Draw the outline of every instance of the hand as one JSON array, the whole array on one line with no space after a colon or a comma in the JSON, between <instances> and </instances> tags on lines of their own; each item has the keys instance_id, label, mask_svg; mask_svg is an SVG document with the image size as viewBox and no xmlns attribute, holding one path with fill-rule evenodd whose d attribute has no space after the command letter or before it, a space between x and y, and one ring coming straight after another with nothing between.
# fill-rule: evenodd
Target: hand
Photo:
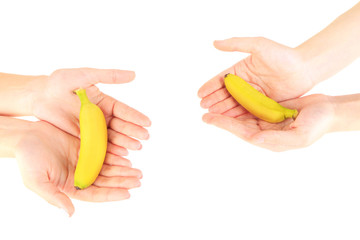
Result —
<instances>
[{"instance_id":1,"label":"hand","mask_svg":"<svg viewBox=\"0 0 360 240\"><path fill-rule=\"evenodd\" d=\"M134 79L135 75L133 71L113 70L105 70L84 68L78 69L62 69L56 71L42 81L33 99L32 108L33 114L40 119L46 121L75 136L79 136L79 126L78 119L80 108L80 101L73 91L82 88L86 90L87 95L91 102L99 106L103 112L108 126L109 146L110 151L119 155L127 155L127 149L136 150L141 149L141 144L137 139L141 140L148 139L149 135L145 128L151 125L150 120L143 114L132 108L101 92L95 85L97 83L104 83L117 84L130 82Z\"/></svg>"},{"instance_id":2,"label":"hand","mask_svg":"<svg viewBox=\"0 0 360 240\"><path fill-rule=\"evenodd\" d=\"M252 85L261 92L273 99L277 101L282 101L298 97L304 94L314 86L310 72L306 69L301 57L297 50L279 44L264 38L233 38L221 41L215 41L214 44L217 49L225 51L237 51L251 53L250 55L233 66L219 74L207 82L199 89L198 94L201 99L201 107L209 109L210 112L228 115L227 111L237 107L237 103L229 94L224 86L223 78L226 73L231 73L241 77ZM230 111L231 117L237 109Z\"/></svg>"},{"instance_id":3,"label":"hand","mask_svg":"<svg viewBox=\"0 0 360 240\"><path fill-rule=\"evenodd\" d=\"M212 113L207 113L202 117L205 122L226 130L255 145L275 151L283 151L291 149L306 147L314 142L327 132L333 131L334 127L335 112L334 105L328 96L322 95L311 95L300 98L281 102L282 105L289 108L297 109L300 113L295 120L288 119L280 123L269 123L258 119L251 114L244 112L241 116L233 117Z\"/></svg>"},{"instance_id":4,"label":"hand","mask_svg":"<svg viewBox=\"0 0 360 240\"><path fill-rule=\"evenodd\" d=\"M51 204L63 209L71 216L74 211L74 207L70 199L71 198L87 201L101 202L104 201L115 201L129 198L129 194L128 189L134 188L140 186L141 171L137 169L131 168L131 164L129 160L112 154L108 152L102 169L94 184L83 190L76 190L74 186L74 174L78 157L80 142L78 138L64 132L46 122L41 121L33 123L31 129L27 131L19 141L15 149L15 153L23 180L24 184Z\"/></svg>"}]
</instances>

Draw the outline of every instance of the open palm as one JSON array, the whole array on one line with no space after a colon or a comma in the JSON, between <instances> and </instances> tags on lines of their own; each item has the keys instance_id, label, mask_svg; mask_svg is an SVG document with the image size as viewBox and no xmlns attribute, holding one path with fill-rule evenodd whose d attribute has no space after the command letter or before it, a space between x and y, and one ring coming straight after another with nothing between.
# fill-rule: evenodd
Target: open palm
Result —
<instances>
[{"instance_id":1,"label":"open palm","mask_svg":"<svg viewBox=\"0 0 360 240\"><path fill-rule=\"evenodd\" d=\"M113 84L126 83L132 81L135 76L134 72L121 70L105 70L86 68L81 68L77 69L65 69L57 70L48 77L44 85L39 90L37 95L34 99L33 108L34 115L40 119L49 122L63 130L73 135L78 137L80 133L78 119L80 108L80 101L73 91L81 88L85 89L91 102L98 105L104 113L108 127L109 147L114 152L120 155L124 155L127 153L126 149L136 150L141 149L141 144L137 139L141 140L149 138L148 132L144 127L150 126L151 122L145 115L132 108L101 92L95 85L97 83L104 83Z\"/></svg>"},{"instance_id":2,"label":"open palm","mask_svg":"<svg viewBox=\"0 0 360 240\"><path fill-rule=\"evenodd\" d=\"M332 122L334 114L334 109L332 104L328 97L324 95L311 95L300 98L281 102L282 105L289 108L297 109L300 113L295 120L288 119L280 123L269 123L259 119L244 110L242 114L234 117L213 113L207 113L202 117L205 122L226 130L251 143L274 151L283 151L291 149L304 147L313 143L332 128Z\"/></svg>"},{"instance_id":3,"label":"open palm","mask_svg":"<svg viewBox=\"0 0 360 240\"><path fill-rule=\"evenodd\" d=\"M128 189L140 186L141 171L137 169L131 168L131 164L129 160L115 155L108 152L106 156L102 170L93 185L83 190L77 190L74 186L74 173L76 166L80 144L80 140L72 135L68 134L46 122L41 121L33 123L33 129L26 134L17 145L16 156L22 177L25 185L30 189L52 204L67 211L70 216L74 213L74 207L70 199L71 198L87 201L115 201L129 198L129 194Z\"/></svg>"},{"instance_id":4,"label":"open palm","mask_svg":"<svg viewBox=\"0 0 360 240\"><path fill-rule=\"evenodd\" d=\"M223 114L236 115L240 109L235 109L238 105L225 89L223 78L226 73L231 73L241 77L267 96L277 101L282 101L298 97L302 95L312 88L314 84L304 65L300 56L295 49L287 47L267 39L263 38L233 38L214 42L215 47L224 51L236 51L250 53L249 56L219 74L207 82L199 89L198 94L202 99L201 106L209 109L210 112Z\"/></svg>"}]
</instances>

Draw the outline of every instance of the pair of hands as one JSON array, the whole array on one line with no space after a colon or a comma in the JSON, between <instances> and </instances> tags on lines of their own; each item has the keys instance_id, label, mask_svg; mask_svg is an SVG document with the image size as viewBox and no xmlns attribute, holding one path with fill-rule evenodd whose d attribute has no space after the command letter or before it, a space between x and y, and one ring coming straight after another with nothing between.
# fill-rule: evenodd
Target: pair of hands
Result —
<instances>
[{"instance_id":1,"label":"pair of hands","mask_svg":"<svg viewBox=\"0 0 360 240\"><path fill-rule=\"evenodd\" d=\"M84 69L59 69L49 76L40 77L30 98L33 115L43 121L32 123L32 127L16 146L16 155L25 185L52 204L65 209L71 216L75 210L70 198L88 201L109 201L129 198L129 189L139 186L142 175L140 170L132 168L130 161L122 157L128 154L127 149L136 150L142 149L140 141L148 139L149 135L145 128L151 125L150 120L143 114L99 91L95 84L100 83L118 84L132 81L135 76L132 71L111 70ZM276 151L281 151L309 145L333 128L335 113L332 98L324 95L311 95L299 98L315 85L313 70L304 61L299 51L263 38L234 38L214 43L215 47L224 51L237 51L251 53L248 57L218 75L203 85L197 94L202 98L200 105L210 111L202 117L205 122L227 130L256 145ZM80 144L78 118L81 103L73 92L80 87L86 89L89 99L100 107L104 113L108 127L108 151L102 171L93 185L85 190L78 191L73 186L73 175L75 168ZM289 108L296 108L300 112L295 121L291 119L275 124L265 122L256 118L250 114L231 97L224 87L223 78L226 73L232 73L240 76L260 91Z\"/></svg>"},{"instance_id":2,"label":"pair of hands","mask_svg":"<svg viewBox=\"0 0 360 240\"><path fill-rule=\"evenodd\" d=\"M94 84L99 83L117 84L131 82L135 77L134 71L104 70L82 68L80 69L69 69L57 70L49 76L43 76L36 80L36 87L30 98L33 115L42 121L31 123L31 128L23 136L17 145L15 153L23 180L26 186L52 204L63 209L71 216L74 211L74 207L70 199L71 198L87 201L115 201L129 198L129 189L140 186L140 181L142 174L140 170L133 168L130 161L123 157L128 154L128 150L140 150L142 146L139 140L145 140L150 137L145 127L149 127L151 123L148 117L134 109L101 92ZM103 167L98 177L93 185L83 190L76 190L73 185L74 179L74 173L77 161L80 144L80 133L78 119L80 108L80 101L73 91L81 87L86 90L90 101L99 106L104 113L108 128L108 148Z\"/></svg>"},{"instance_id":3,"label":"pair of hands","mask_svg":"<svg viewBox=\"0 0 360 240\"><path fill-rule=\"evenodd\" d=\"M202 99L200 105L210 111L203 116L203 121L226 130L251 143L275 151L281 151L308 146L333 128L334 111L334 104L329 96L317 94L299 98L312 88L316 83L313 75L314 71L303 59L300 52L296 49L290 48L264 38L232 38L225 40L213 42L216 48L223 51L236 51L250 53L250 55L205 83L199 90L197 95ZM261 92L285 106L299 111L299 115L295 120L289 119L280 123L273 124L258 119L249 113L231 97L225 88L223 78L226 73L230 73L240 76Z\"/></svg>"}]
</instances>

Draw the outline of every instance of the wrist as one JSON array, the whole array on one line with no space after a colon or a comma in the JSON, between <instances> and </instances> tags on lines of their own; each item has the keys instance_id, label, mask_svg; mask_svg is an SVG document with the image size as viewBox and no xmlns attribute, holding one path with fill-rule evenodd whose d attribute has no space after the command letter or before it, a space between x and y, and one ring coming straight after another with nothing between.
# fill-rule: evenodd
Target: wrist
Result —
<instances>
[{"instance_id":1,"label":"wrist","mask_svg":"<svg viewBox=\"0 0 360 240\"><path fill-rule=\"evenodd\" d=\"M19 143L34 127L34 123L32 122L18 119L9 117L4 117L0 116L0 157L14 157Z\"/></svg>"},{"instance_id":2,"label":"wrist","mask_svg":"<svg viewBox=\"0 0 360 240\"><path fill-rule=\"evenodd\" d=\"M313 49L315 47L310 44L304 43L293 49L297 52L297 53L300 59L300 62L302 65L303 70L304 74L308 80L312 83L312 87L313 87L322 81L326 79L326 77L321 73L327 71L327 70L323 68L327 68L326 64L322 64L323 61L321 59L321 53L318 52Z\"/></svg>"},{"instance_id":3,"label":"wrist","mask_svg":"<svg viewBox=\"0 0 360 240\"><path fill-rule=\"evenodd\" d=\"M360 39L360 29L358 25L360 18L360 2L351 9L334 20L331 24L296 48L299 52L305 64L305 68L310 72L312 81L316 84L334 75L352 62L360 56L360 45L358 44Z\"/></svg>"},{"instance_id":4,"label":"wrist","mask_svg":"<svg viewBox=\"0 0 360 240\"><path fill-rule=\"evenodd\" d=\"M334 120L332 124L331 130L332 132L341 131L356 131L360 130L360 94L353 94L351 95L337 96L331 97L331 102L334 108Z\"/></svg>"},{"instance_id":5,"label":"wrist","mask_svg":"<svg viewBox=\"0 0 360 240\"><path fill-rule=\"evenodd\" d=\"M37 106L41 100L48 78L48 76L44 75L40 75L42 76L37 76L32 79L27 87L27 95L28 107L29 115L35 116L34 112Z\"/></svg>"},{"instance_id":6,"label":"wrist","mask_svg":"<svg viewBox=\"0 0 360 240\"><path fill-rule=\"evenodd\" d=\"M0 115L7 116L28 116L32 115L32 111L34 100L41 92L41 90L44 86L44 82L47 77L45 76L30 76L1 73L0 74L0 94L1 98L0 107Z\"/></svg>"}]
</instances>

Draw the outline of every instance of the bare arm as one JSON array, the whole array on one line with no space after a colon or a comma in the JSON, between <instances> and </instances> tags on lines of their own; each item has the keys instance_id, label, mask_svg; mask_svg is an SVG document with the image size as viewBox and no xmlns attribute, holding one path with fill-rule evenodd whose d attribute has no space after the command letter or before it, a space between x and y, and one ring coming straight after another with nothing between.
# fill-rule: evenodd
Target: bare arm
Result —
<instances>
[{"instance_id":1,"label":"bare arm","mask_svg":"<svg viewBox=\"0 0 360 240\"><path fill-rule=\"evenodd\" d=\"M46 76L30 76L18 75L12 74L0 73L0 94L1 98L0 105L0 115L7 116L28 116L32 115L32 104L34 95L37 93L38 89L42 84L38 84Z\"/></svg>"},{"instance_id":2,"label":"bare arm","mask_svg":"<svg viewBox=\"0 0 360 240\"><path fill-rule=\"evenodd\" d=\"M331 101L333 102L335 111L335 116L331 130L332 132L339 131L360 131L360 94L353 94L351 95L337 96L331 97Z\"/></svg>"},{"instance_id":3,"label":"bare arm","mask_svg":"<svg viewBox=\"0 0 360 240\"><path fill-rule=\"evenodd\" d=\"M314 36L296 48L299 52L303 59L307 69L314 84L316 84L332 76L345 67L360 56L360 3L359 3L340 16L324 29Z\"/></svg>"},{"instance_id":4,"label":"bare arm","mask_svg":"<svg viewBox=\"0 0 360 240\"><path fill-rule=\"evenodd\" d=\"M25 132L31 128L31 126L32 122L30 122L13 118L5 117L0 116L0 157L11 157L11 158L15 157L15 150L17 145L23 136Z\"/></svg>"}]
</instances>

